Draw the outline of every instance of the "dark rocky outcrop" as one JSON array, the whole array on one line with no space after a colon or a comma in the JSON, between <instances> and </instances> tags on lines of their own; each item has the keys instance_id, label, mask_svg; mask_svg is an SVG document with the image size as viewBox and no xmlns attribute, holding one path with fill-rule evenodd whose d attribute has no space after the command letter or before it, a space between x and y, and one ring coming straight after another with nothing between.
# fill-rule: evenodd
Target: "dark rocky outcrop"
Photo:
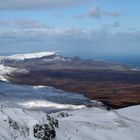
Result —
<instances>
[{"instance_id":1,"label":"dark rocky outcrop","mask_svg":"<svg viewBox=\"0 0 140 140\"><path fill-rule=\"evenodd\" d=\"M47 116L47 118L49 122L48 124L43 124L41 125L37 124L33 127L34 137L38 139L45 140L51 140L56 137L56 133L55 128L58 128L58 120L56 120L53 118L49 116Z\"/></svg>"}]
</instances>

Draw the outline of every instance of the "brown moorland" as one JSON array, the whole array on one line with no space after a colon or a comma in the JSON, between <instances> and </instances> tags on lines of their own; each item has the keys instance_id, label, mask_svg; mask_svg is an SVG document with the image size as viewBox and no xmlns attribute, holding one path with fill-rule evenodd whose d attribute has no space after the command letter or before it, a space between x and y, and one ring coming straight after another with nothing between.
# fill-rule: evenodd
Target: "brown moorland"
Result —
<instances>
[{"instance_id":1,"label":"brown moorland","mask_svg":"<svg viewBox=\"0 0 140 140\"><path fill-rule=\"evenodd\" d=\"M91 99L95 99L101 101L107 105L108 105L113 108L119 108L126 107L132 105L140 104L140 72L138 71L131 71L127 70L123 71L107 70L92 70L82 69L84 70L78 69L74 70L70 69L53 70L48 69L46 70L30 70L30 72L29 73L19 74L16 73L9 77L9 79L13 82L20 83L18 84L38 85L53 86L60 89L67 91L77 92L83 94Z\"/></svg>"}]
</instances>

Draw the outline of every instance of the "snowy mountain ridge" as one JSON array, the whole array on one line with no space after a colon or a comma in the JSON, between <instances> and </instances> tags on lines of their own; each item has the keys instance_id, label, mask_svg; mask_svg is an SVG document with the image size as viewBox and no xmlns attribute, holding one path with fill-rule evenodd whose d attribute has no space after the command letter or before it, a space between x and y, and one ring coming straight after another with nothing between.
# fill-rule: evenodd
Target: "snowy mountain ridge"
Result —
<instances>
[{"instance_id":1,"label":"snowy mountain ridge","mask_svg":"<svg viewBox=\"0 0 140 140\"><path fill-rule=\"evenodd\" d=\"M33 53L21 54L17 54L5 57L3 57L4 59L17 60L23 60L28 59L39 58L47 56L49 56L57 54L56 52L39 52L37 53ZM2 58L2 57L1 56L1 58Z\"/></svg>"}]
</instances>

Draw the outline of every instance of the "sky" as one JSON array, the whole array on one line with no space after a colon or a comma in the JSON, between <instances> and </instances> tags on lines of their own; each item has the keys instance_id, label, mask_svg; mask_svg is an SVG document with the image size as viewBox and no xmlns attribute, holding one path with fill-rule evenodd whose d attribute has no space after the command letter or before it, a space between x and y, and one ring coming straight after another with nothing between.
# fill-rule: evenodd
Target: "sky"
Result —
<instances>
[{"instance_id":1,"label":"sky","mask_svg":"<svg viewBox=\"0 0 140 140\"><path fill-rule=\"evenodd\" d=\"M106 55L110 56L131 55L140 55L140 17L139 19L140 7L139 9L140 1L138 0L74 0L0 0L0 53L19 53L26 52L49 51L54 51L61 52L66 55L73 54L71 55L90 56L101 56Z\"/></svg>"}]
</instances>

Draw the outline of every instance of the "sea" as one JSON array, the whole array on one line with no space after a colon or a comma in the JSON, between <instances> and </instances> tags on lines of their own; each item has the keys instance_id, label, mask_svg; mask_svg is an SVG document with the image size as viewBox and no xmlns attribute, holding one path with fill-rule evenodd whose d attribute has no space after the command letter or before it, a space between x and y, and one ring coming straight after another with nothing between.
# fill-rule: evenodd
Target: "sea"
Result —
<instances>
[{"instance_id":1,"label":"sea","mask_svg":"<svg viewBox=\"0 0 140 140\"><path fill-rule=\"evenodd\" d=\"M129 56L125 55L127 56L106 56L96 57L92 57L91 59L104 61L107 62L115 63L120 64L128 65L132 67L139 68L140 68L140 55L133 55Z\"/></svg>"}]
</instances>

